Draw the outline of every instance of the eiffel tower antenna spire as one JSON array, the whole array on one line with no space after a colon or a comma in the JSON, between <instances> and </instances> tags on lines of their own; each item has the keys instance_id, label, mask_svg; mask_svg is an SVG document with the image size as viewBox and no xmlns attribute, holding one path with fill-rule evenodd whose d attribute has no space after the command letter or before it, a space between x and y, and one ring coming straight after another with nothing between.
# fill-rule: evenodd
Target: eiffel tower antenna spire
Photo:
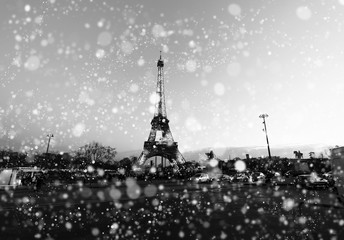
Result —
<instances>
[{"instance_id":1,"label":"eiffel tower antenna spire","mask_svg":"<svg viewBox=\"0 0 344 240\"><path fill-rule=\"evenodd\" d=\"M157 82L156 97L155 112L154 116L156 116L167 117L166 110L165 96L164 89L164 71L163 73L164 62L161 57L161 50L160 52L160 57L157 63L158 71Z\"/></svg>"}]
</instances>

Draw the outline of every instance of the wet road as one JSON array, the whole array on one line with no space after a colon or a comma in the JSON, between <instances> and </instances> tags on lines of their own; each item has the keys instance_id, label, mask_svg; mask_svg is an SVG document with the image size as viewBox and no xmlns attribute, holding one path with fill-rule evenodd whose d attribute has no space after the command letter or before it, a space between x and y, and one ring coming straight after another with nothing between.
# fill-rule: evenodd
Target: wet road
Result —
<instances>
[{"instance_id":1,"label":"wet road","mask_svg":"<svg viewBox=\"0 0 344 240\"><path fill-rule=\"evenodd\" d=\"M284 186L272 187L268 185L258 186L228 183L196 184L185 181L157 181L147 182L130 179L125 182L119 182L103 185L96 184L90 185L69 185L45 187L40 191L19 190L12 193L1 193L0 221L1 225L1 239L159 239L313 239L330 239L334 237L341 239L344 235L344 209L337 201L335 194L326 189L320 190L306 190L298 189L293 186Z\"/></svg>"}]
</instances>

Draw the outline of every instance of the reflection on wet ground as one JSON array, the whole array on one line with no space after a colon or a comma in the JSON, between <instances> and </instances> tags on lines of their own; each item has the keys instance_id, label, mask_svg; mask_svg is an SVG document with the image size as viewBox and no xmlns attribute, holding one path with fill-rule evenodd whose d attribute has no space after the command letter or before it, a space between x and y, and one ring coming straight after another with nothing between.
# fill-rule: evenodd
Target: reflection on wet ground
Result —
<instances>
[{"instance_id":1,"label":"reflection on wet ground","mask_svg":"<svg viewBox=\"0 0 344 240\"><path fill-rule=\"evenodd\" d=\"M109 184L55 186L45 187L39 192L20 190L10 193L1 192L0 220L1 224L1 239L12 239L16 237L23 239L59 239L63 238L84 239L195 239L276 239L339 239L344 236L344 209L338 202L335 194L328 189L316 190L299 189L293 186L280 186L272 187L268 185L258 186L229 183L195 184L184 181L157 181L147 182L128 179L124 182L116 182Z\"/></svg>"}]
</instances>

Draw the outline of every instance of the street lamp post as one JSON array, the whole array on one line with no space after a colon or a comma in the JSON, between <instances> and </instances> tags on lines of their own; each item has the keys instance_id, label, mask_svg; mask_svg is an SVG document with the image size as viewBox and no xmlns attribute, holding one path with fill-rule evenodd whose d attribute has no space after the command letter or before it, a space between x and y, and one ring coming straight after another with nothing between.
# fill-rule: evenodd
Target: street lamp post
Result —
<instances>
[{"instance_id":1,"label":"street lamp post","mask_svg":"<svg viewBox=\"0 0 344 240\"><path fill-rule=\"evenodd\" d=\"M259 117L263 119L264 129L266 136L267 145L268 149L269 159L271 159L271 154L270 150L268 137L266 125L265 118L269 117L268 116L267 114L261 114Z\"/></svg>"},{"instance_id":2,"label":"street lamp post","mask_svg":"<svg viewBox=\"0 0 344 240\"><path fill-rule=\"evenodd\" d=\"M51 138L55 136L53 134L49 134L47 135L48 139L48 142L47 147L46 154L48 154L50 142Z\"/></svg>"}]
</instances>

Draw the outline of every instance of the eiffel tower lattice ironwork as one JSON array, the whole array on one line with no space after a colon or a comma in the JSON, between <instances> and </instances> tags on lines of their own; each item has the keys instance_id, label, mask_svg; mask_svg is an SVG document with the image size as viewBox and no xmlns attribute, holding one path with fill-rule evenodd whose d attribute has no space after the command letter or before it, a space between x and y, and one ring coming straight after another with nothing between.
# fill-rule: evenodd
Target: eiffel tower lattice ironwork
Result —
<instances>
[{"instance_id":1,"label":"eiffel tower lattice ironwork","mask_svg":"<svg viewBox=\"0 0 344 240\"><path fill-rule=\"evenodd\" d=\"M161 51L160 53L160 57L157 63L158 71L157 82L155 111L154 116L151 122L151 128L148 140L144 142L144 149L137 161L137 165L142 166L145 164L146 160L152 157L156 156L160 156L166 159L168 159L171 165L180 164L185 163L185 159L179 151L178 148L178 143L174 141L169 125L169 121L167 117L166 110L165 98L164 89L164 76L163 71L164 63L161 57Z\"/></svg>"}]
</instances>

